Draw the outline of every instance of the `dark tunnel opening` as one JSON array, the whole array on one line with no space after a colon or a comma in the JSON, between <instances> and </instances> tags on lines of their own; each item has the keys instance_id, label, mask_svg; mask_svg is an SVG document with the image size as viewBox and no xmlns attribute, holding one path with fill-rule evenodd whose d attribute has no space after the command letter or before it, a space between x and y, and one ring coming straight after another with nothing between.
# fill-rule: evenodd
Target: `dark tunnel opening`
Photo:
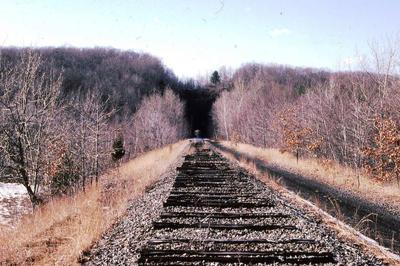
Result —
<instances>
[{"instance_id":1,"label":"dark tunnel opening","mask_svg":"<svg viewBox=\"0 0 400 266\"><path fill-rule=\"evenodd\" d=\"M191 89L189 90L184 90L180 91L181 98L185 103L185 115L188 122L189 128L189 137L194 137L194 130L200 130L200 137L206 138L210 138L213 136L214 130L212 118L212 106L218 95L215 91L208 89Z\"/></svg>"}]
</instances>

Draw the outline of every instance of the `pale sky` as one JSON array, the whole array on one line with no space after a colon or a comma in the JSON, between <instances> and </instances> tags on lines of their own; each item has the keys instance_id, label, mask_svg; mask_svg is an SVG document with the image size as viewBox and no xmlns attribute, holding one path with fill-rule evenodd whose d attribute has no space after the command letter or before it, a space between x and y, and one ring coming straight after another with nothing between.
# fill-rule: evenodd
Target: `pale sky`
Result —
<instances>
[{"instance_id":1,"label":"pale sky","mask_svg":"<svg viewBox=\"0 0 400 266\"><path fill-rule=\"evenodd\" d=\"M180 77L194 77L207 73L224 65L235 68L247 62L273 63L342 70L355 64L356 54L367 52L369 42L396 35L400 33L400 0L373 0L295 0L291 1L263 0L197 0L152 0L0 0L0 46L61 46L90 47L101 46L149 53L158 57Z\"/></svg>"}]
</instances>

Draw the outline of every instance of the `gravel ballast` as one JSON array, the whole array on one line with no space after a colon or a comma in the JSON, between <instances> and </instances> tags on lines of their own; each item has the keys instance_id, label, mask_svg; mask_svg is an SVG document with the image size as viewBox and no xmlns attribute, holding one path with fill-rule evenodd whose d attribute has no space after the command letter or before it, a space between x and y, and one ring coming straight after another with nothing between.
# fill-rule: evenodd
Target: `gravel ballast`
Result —
<instances>
[{"instance_id":1,"label":"gravel ballast","mask_svg":"<svg viewBox=\"0 0 400 266\"><path fill-rule=\"evenodd\" d=\"M131 202L126 214L117 225L92 248L90 260L84 265L148 265L246 265L252 260L251 265L297 265L300 261L310 265L389 265L373 255L361 250L356 244L339 239L334 231L327 228L321 220L301 209L295 204L284 199L277 193L243 170L230 163L212 150L204 150L186 157L186 161L178 168L178 172L172 171L163 179L152 187L145 195Z\"/></svg>"},{"instance_id":2,"label":"gravel ballast","mask_svg":"<svg viewBox=\"0 0 400 266\"><path fill-rule=\"evenodd\" d=\"M88 260L84 265L136 265L140 248L145 244L152 234L152 223L160 214L162 210L162 205L168 196L173 184L176 173L175 167L180 164L182 160L179 160L164 176L161 180L156 183L140 197L131 201L125 215L121 219L111 230L104 235L101 239L90 251L90 256Z\"/></svg>"}]
</instances>

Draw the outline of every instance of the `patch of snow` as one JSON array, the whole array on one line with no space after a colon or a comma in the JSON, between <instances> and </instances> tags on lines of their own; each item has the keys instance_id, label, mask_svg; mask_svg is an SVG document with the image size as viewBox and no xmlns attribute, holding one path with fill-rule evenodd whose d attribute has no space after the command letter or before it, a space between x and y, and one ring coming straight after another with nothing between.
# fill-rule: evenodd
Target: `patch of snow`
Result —
<instances>
[{"instance_id":1,"label":"patch of snow","mask_svg":"<svg viewBox=\"0 0 400 266\"><path fill-rule=\"evenodd\" d=\"M0 199L5 198L10 198L14 197L27 196L27 192L25 187L21 184L15 183L1 183L0 181Z\"/></svg>"},{"instance_id":2,"label":"patch of snow","mask_svg":"<svg viewBox=\"0 0 400 266\"><path fill-rule=\"evenodd\" d=\"M28 195L26 189L22 184L12 183L0 183L0 224L12 226L16 224L21 216L25 213L29 212L31 208Z\"/></svg>"}]
</instances>

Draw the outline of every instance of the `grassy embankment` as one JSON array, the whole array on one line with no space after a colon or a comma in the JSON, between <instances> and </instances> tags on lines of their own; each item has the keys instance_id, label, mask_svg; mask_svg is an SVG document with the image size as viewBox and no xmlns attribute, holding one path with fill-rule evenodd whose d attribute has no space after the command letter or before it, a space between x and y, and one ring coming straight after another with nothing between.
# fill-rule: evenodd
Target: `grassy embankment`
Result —
<instances>
[{"instance_id":1,"label":"grassy embankment","mask_svg":"<svg viewBox=\"0 0 400 266\"><path fill-rule=\"evenodd\" d=\"M0 265L71 265L78 264L78 259L84 251L88 249L109 228L124 214L129 201L141 195L147 187L157 181L188 147L188 141L180 141L180 142L146 153L132 160L109 172L103 176L100 183L87 188L86 192L80 192L73 196L64 197L55 199L41 207L31 215L27 215L15 228L0 228Z\"/></svg>"},{"instance_id":2,"label":"grassy embankment","mask_svg":"<svg viewBox=\"0 0 400 266\"><path fill-rule=\"evenodd\" d=\"M395 183L389 184L385 184L374 182L372 178L365 174L350 168L344 167L334 162L327 162L315 158L307 159L300 159L298 163L294 155L283 153L276 149L261 148L246 144L234 143L227 141L221 141L219 144L243 156L237 157L230 152L221 150L222 154L238 164L253 174L260 180L276 191L287 200L293 203L318 219L322 219L328 227L335 231L340 239L354 243L367 252L382 259L390 265L400 265L400 258L386 249L357 232L358 228L354 229L344 223L340 222L343 218L339 210L339 215L335 215L339 220L334 218L320 209L326 209L319 204L318 200L312 203L302 198L294 192L291 192L282 185L279 179L273 178L267 173L260 171L258 167L254 161L246 159L246 157L262 161L267 165L271 166L312 179L324 184L328 187L333 187L339 190L346 190L364 199L375 203L384 202L389 205L392 209L400 210L400 190ZM359 223L359 225L368 220L366 216Z\"/></svg>"},{"instance_id":3,"label":"grassy embankment","mask_svg":"<svg viewBox=\"0 0 400 266\"><path fill-rule=\"evenodd\" d=\"M278 149L262 148L247 144L238 143L234 143L227 141L220 141L221 144L240 153L266 162L266 164L319 181L336 188L354 193L365 199L375 203L380 203L384 202L394 208L400 210L400 189L395 182L384 184L376 181L364 172L340 165L336 162L323 160L316 158L300 158L297 163L296 157L288 153L281 153Z\"/></svg>"}]
</instances>

